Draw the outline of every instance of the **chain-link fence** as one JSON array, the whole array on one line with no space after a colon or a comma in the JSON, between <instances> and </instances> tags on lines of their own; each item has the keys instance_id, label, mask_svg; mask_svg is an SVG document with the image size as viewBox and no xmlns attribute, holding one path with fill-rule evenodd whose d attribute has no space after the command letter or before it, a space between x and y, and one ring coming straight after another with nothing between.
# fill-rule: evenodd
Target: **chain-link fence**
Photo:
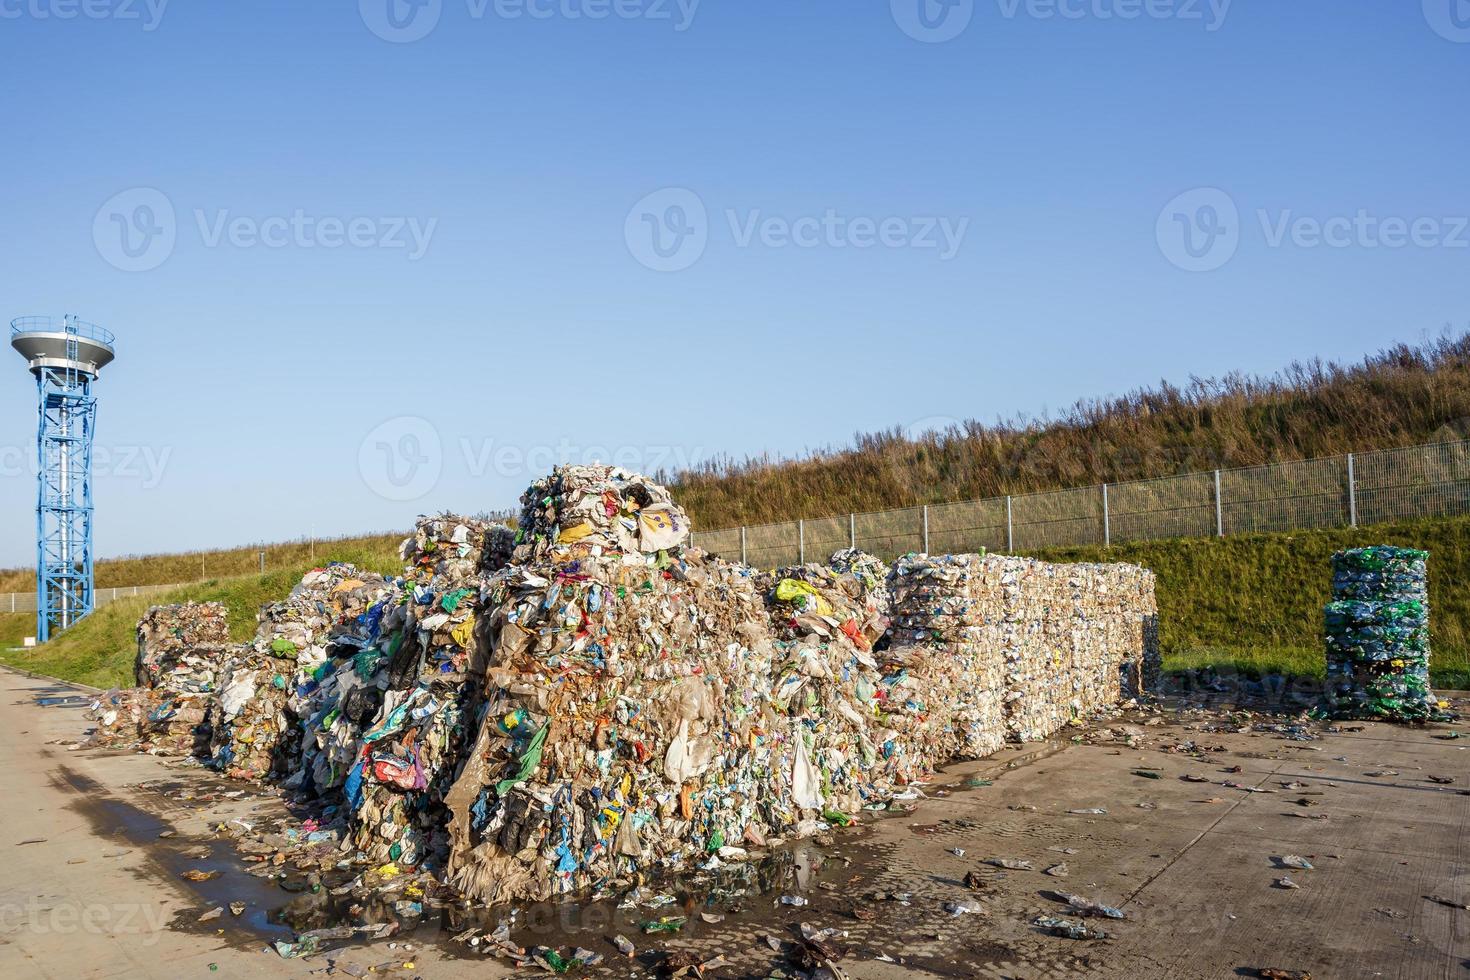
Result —
<instances>
[{"instance_id":1,"label":"chain-link fence","mask_svg":"<svg viewBox=\"0 0 1470 980\"><path fill-rule=\"evenodd\" d=\"M94 592L94 607L100 607L120 598L154 595L177 589L183 586L177 584L164 584L123 587L98 588ZM0 613L36 612L37 607L37 595L33 592L0 594Z\"/></svg>"},{"instance_id":2,"label":"chain-link fence","mask_svg":"<svg viewBox=\"0 0 1470 980\"><path fill-rule=\"evenodd\" d=\"M1470 513L1470 444L1469 440L1261 466L1202 472L1158 479L726 529L696 532L693 543L712 553L765 568L824 559L840 548L853 547L890 559L906 553L1025 552L1052 547L1095 545L1168 538L1214 536L1369 524L1401 519Z\"/></svg>"}]
</instances>

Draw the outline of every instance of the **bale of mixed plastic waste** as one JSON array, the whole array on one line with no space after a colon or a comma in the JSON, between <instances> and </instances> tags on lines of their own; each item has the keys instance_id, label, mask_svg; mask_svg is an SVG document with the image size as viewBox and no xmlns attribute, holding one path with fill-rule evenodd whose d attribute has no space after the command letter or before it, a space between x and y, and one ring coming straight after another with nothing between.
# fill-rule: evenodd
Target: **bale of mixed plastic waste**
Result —
<instances>
[{"instance_id":1,"label":"bale of mixed plastic waste","mask_svg":"<svg viewBox=\"0 0 1470 980\"><path fill-rule=\"evenodd\" d=\"M914 685L924 692L920 702L951 721L943 735L958 754L973 758L991 754L1005 741L1040 740L1125 696L1136 696L1157 682L1159 666L1154 575L1149 570L1126 564L1051 564L1027 558L993 555L955 556L906 556L893 567L894 645L942 653L915 666Z\"/></svg>"},{"instance_id":2,"label":"bale of mixed plastic waste","mask_svg":"<svg viewBox=\"0 0 1470 980\"><path fill-rule=\"evenodd\" d=\"M400 551L408 569L402 582L403 602L376 645L383 671L374 678L381 689L380 706L370 725L358 725L360 749L346 778L347 803L353 815L355 845L370 861L413 868L428 863L440 869L447 856L445 794L469 740L475 736L476 710L484 693L485 658L478 642L478 615L486 568L502 565L508 558L512 535L505 526L445 514L421 520Z\"/></svg>"},{"instance_id":3,"label":"bale of mixed plastic waste","mask_svg":"<svg viewBox=\"0 0 1470 980\"><path fill-rule=\"evenodd\" d=\"M829 630L835 648L807 642L779 648L769 629L770 615L750 569L678 547L689 527L665 489L642 477L606 468L569 467L532 486L525 495L519 562L487 582L482 608L487 652L483 721L446 802L451 813L449 881L468 896L491 902L541 898L634 880L653 872L736 861L784 836L815 833L862 807L863 758L834 748L855 723L837 715L835 662L857 648L836 621ZM868 719L849 708L859 726Z\"/></svg>"},{"instance_id":4,"label":"bale of mixed plastic waste","mask_svg":"<svg viewBox=\"0 0 1470 980\"><path fill-rule=\"evenodd\" d=\"M982 758L999 750L1005 742L1004 701L1004 661L1001 647L983 632L993 626L998 604L995 584L987 584L985 558L979 555L907 556L895 563L890 577L893 605L890 657L897 680L893 702L903 705L913 722L907 736L916 751L928 751L938 758Z\"/></svg>"},{"instance_id":5,"label":"bale of mixed plastic waste","mask_svg":"<svg viewBox=\"0 0 1470 980\"><path fill-rule=\"evenodd\" d=\"M293 737L295 722L289 708L292 681L296 667L295 659L243 645L222 665L220 685L210 705L210 739L209 756L214 766L232 778L257 780L272 777L283 777L295 769L300 741Z\"/></svg>"},{"instance_id":6,"label":"bale of mixed plastic waste","mask_svg":"<svg viewBox=\"0 0 1470 980\"><path fill-rule=\"evenodd\" d=\"M585 465L556 467L550 475L534 483L521 498L522 508L517 535L516 560L523 562L542 557L556 546L578 543L624 553L651 553L680 546L689 534L690 526L686 513L672 500L669 490L642 476L615 466Z\"/></svg>"},{"instance_id":7,"label":"bale of mixed plastic waste","mask_svg":"<svg viewBox=\"0 0 1470 980\"><path fill-rule=\"evenodd\" d=\"M181 692L207 692L214 689L220 654L229 642L226 607L221 603L212 602L154 606L148 609L137 625L138 654L135 663L135 680L140 687L161 688Z\"/></svg>"},{"instance_id":8,"label":"bale of mixed plastic waste","mask_svg":"<svg viewBox=\"0 0 1470 980\"><path fill-rule=\"evenodd\" d=\"M1384 545L1340 551L1333 556L1332 599L1325 607L1325 618L1328 709L1337 717L1419 721L1435 717L1440 711L1429 686L1430 645L1427 566L1428 552Z\"/></svg>"},{"instance_id":9,"label":"bale of mixed plastic waste","mask_svg":"<svg viewBox=\"0 0 1470 980\"><path fill-rule=\"evenodd\" d=\"M163 688L140 688L108 690L94 698L84 713L95 726L89 737L89 744L101 747L134 749L156 755L173 756L207 755L210 735L210 712L213 695L209 693L171 691Z\"/></svg>"}]
</instances>

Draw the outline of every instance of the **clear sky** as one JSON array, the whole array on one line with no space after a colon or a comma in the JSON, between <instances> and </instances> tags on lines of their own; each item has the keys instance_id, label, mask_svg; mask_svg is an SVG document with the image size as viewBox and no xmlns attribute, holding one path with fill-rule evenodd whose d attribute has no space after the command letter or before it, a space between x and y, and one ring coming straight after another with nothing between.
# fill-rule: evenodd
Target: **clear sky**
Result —
<instances>
[{"instance_id":1,"label":"clear sky","mask_svg":"<svg viewBox=\"0 0 1470 980\"><path fill-rule=\"evenodd\" d=\"M151 0L1 0L0 312L76 314L116 331L118 358L100 380L95 539L100 556L407 527L421 511L505 509L556 458L673 466L718 454L779 453L847 443L855 432L942 419L1033 413L1167 378L1274 369L1298 357L1345 357L1469 325L1470 4L1462 0L386 0L220 3ZM0 401L0 563L33 561L35 389L13 353Z\"/></svg>"}]
</instances>

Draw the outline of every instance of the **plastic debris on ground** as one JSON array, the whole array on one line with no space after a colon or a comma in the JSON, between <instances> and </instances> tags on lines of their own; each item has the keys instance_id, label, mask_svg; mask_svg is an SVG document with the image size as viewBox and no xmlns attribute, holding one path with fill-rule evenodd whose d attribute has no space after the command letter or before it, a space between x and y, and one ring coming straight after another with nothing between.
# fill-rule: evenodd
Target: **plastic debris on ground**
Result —
<instances>
[{"instance_id":1,"label":"plastic debris on ground","mask_svg":"<svg viewBox=\"0 0 1470 980\"><path fill-rule=\"evenodd\" d=\"M1413 549L1379 546L1344 550L1333 556L1332 599L1325 608L1327 675L1326 709L1335 717L1419 721L1443 716L1429 687L1430 632L1429 627L1427 552Z\"/></svg>"}]
</instances>

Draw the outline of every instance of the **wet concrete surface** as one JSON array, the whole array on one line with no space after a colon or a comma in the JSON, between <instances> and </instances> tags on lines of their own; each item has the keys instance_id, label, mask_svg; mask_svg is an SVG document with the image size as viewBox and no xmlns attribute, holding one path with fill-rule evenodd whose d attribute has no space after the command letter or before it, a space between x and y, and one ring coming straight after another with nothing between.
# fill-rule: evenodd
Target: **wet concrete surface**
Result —
<instances>
[{"instance_id":1,"label":"wet concrete surface","mask_svg":"<svg viewBox=\"0 0 1470 980\"><path fill-rule=\"evenodd\" d=\"M442 909L386 940L346 945L303 960L282 960L266 947L297 928L396 919L391 907L351 909L330 890L291 892L261 877L214 827L231 820L278 820L286 815L282 800L230 781L183 762L70 746L86 725L66 687L2 674L14 696L0 718L0 752L33 768L36 802L52 815L35 821L0 796L0 846L37 836L7 873L39 880L100 864L103 899L164 908L145 934L36 932L0 922L0 963L22 964L42 976L308 975L312 970L426 977L497 976L513 972L504 962L452 937L508 921L515 944L601 952L604 962L582 974L648 977L668 952L703 961L721 955L720 977L794 976L801 926L833 930L842 970L851 977L1235 977L1270 968L1306 971L1315 977L1470 977L1470 913L1430 899L1470 900L1469 740L1436 740L1453 726L1354 725L1313 738L1269 728L1283 719L1261 716L1202 731L1206 719L1169 713L1136 716L948 769L931 782L914 808L784 849L766 861L642 889L656 904L619 908L624 896L486 910ZM1080 894L1124 911L1124 920L1087 920L1109 932L1108 940L1066 940L1032 924L1041 915L1075 918L1056 893ZM642 925L670 916L686 920L678 932L648 936ZM246 913L200 922L199 915L233 901L247 902ZM1305 855L1314 869L1284 872L1275 865L1284 854ZM4 880L4 902L13 905L37 885ZM610 940L620 934L638 946L636 958L621 958ZM64 850L44 831L68 816ZM190 870L219 873L204 882L181 877ZM1028 862L1032 870L988 864ZM1043 873L1062 863L1066 878Z\"/></svg>"}]
</instances>

